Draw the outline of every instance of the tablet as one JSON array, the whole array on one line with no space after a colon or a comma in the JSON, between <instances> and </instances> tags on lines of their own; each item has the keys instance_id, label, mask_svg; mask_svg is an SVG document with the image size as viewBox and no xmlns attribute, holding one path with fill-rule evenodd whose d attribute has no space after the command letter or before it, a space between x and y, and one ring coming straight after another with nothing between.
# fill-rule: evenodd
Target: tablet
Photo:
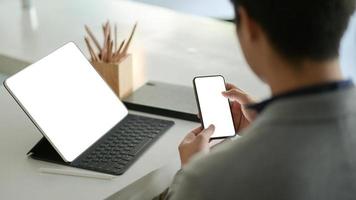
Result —
<instances>
[{"instance_id":1,"label":"tablet","mask_svg":"<svg viewBox=\"0 0 356 200\"><path fill-rule=\"evenodd\" d=\"M57 151L64 161L71 162L105 134L126 116L128 112L126 108L111 89L91 65L75 44L71 42L65 45L39 61L31 65L7 79L3 84L40 131Z\"/></svg>"}]
</instances>

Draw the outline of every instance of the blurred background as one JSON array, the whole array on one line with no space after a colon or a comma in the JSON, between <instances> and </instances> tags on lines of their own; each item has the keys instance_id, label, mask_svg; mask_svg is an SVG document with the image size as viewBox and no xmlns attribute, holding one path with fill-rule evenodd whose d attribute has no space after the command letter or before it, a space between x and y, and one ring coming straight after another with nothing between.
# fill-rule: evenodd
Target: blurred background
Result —
<instances>
[{"instance_id":1,"label":"blurred background","mask_svg":"<svg viewBox=\"0 0 356 200\"><path fill-rule=\"evenodd\" d=\"M156 5L171 9L182 12L203 16L210 17L223 20L232 21L234 17L234 13L233 8L229 0L193 0L195 1L187 0L132 0L149 4ZM349 28L346 32L341 44L340 51L340 58L344 73L347 76L356 79L356 12L350 22Z\"/></svg>"},{"instance_id":2,"label":"blurred background","mask_svg":"<svg viewBox=\"0 0 356 200\"><path fill-rule=\"evenodd\" d=\"M190 69L194 75L204 73L215 74L220 72L227 77L229 81L239 85L244 89L261 97L268 95L268 91L258 79L246 68L246 64L236 41L233 23L234 13L230 0L94 0L78 0L72 1L66 0L49 2L42 0L0 0L0 22L3 26L0 30L0 80L46 55L67 41L74 41L87 53L83 42L84 24L91 26L96 34L100 29L100 24L109 19L113 22L118 24L120 32L127 34L135 21L139 21L139 27L133 50L137 56L136 63L143 68L141 77L147 77L151 80L159 80L191 86L191 76L185 76L184 70ZM343 38L340 50L340 57L344 75L356 79L356 18L355 13ZM178 63L182 73L171 74L171 65L176 70ZM157 70L167 75L158 77ZM253 86L249 82L259 82ZM225 53L220 51L226 49ZM10 59L15 59L15 63Z\"/></svg>"},{"instance_id":3,"label":"blurred background","mask_svg":"<svg viewBox=\"0 0 356 200\"><path fill-rule=\"evenodd\" d=\"M136 1L154 5L160 6L171 9L181 12L215 18L225 20L232 20L234 16L233 8L229 0L132 0Z\"/></svg>"},{"instance_id":4,"label":"blurred background","mask_svg":"<svg viewBox=\"0 0 356 200\"><path fill-rule=\"evenodd\" d=\"M355 80L356 78L356 16L355 12L353 16L351 19L348 30L347 30L341 43L340 52L340 58L344 73L346 76L351 77Z\"/></svg>"}]
</instances>

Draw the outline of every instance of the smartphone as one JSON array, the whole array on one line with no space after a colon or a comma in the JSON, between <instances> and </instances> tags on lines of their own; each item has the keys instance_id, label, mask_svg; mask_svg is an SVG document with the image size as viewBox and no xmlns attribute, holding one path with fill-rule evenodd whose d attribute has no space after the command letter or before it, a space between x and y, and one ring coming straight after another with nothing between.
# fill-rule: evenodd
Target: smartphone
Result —
<instances>
[{"instance_id":1,"label":"smartphone","mask_svg":"<svg viewBox=\"0 0 356 200\"><path fill-rule=\"evenodd\" d=\"M202 123L203 128L207 128L209 125L213 124L215 127L215 131L211 138L212 139L219 139L223 138L234 137L236 134L234 123L229 100L221 94L224 91L226 91L225 81L223 76L219 75L214 75L212 76L203 76L195 77L193 80L194 89L197 103Z\"/></svg>"}]
</instances>

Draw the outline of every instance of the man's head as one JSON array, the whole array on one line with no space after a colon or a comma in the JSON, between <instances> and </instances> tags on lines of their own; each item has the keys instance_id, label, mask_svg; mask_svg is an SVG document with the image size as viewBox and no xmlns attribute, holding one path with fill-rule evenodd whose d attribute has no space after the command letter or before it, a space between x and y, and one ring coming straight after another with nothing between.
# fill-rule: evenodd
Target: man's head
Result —
<instances>
[{"instance_id":1,"label":"man's head","mask_svg":"<svg viewBox=\"0 0 356 200\"><path fill-rule=\"evenodd\" d=\"M263 62L271 56L270 51L291 65L297 66L304 61L323 62L337 58L341 38L348 24L349 19L354 10L355 0L257 0L232 0L235 7L236 15L236 24L240 42L246 58L254 71L258 73L260 65L268 64Z\"/></svg>"}]
</instances>

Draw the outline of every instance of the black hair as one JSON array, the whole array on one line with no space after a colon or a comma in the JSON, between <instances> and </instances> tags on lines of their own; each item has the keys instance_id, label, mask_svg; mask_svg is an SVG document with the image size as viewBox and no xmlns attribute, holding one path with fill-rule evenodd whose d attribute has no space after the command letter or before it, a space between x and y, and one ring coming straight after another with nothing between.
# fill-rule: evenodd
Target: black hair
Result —
<instances>
[{"instance_id":1,"label":"black hair","mask_svg":"<svg viewBox=\"0 0 356 200\"><path fill-rule=\"evenodd\" d=\"M324 61L339 57L338 56L340 41L347 27L350 17L354 11L355 7L355 0L231 0L235 6L236 16L236 21L238 24L238 10L239 6L243 7L251 18L255 20L264 30L275 49L290 61L297 62L306 59L317 61Z\"/></svg>"}]
</instances>

